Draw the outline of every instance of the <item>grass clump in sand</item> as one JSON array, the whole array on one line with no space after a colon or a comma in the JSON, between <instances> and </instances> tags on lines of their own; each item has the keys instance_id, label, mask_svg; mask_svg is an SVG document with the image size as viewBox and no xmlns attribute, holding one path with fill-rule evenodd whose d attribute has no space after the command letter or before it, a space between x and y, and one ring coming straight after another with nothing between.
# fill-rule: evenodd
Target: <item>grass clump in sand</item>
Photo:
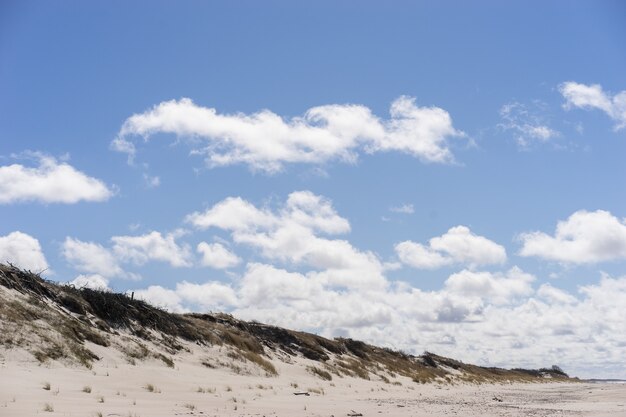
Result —
<instances>
[{"instance_id":1,"label":"grass clump in sand","mask_svg":"<svg viewBox=\"0 0 626 417\"><path fill-rule=\"evenodd\" d=\"M43 411L48 412L54 412L54 408L52 404L48 403L45 403L43 409Z\"/></svg>"},{"instance_id":2,"label":"grass clump in sand","mask_svg":"<svg viewBox=\"0 0 626 417\"><path fill-rule=\"evenodd\" d=\"M90 393L92 392L92 388L89 386L84 386L82 390L82 392L86 393Z\"/></svg>"},{"instance_id":3,"label":"grass clump in sand","mask_svg":"<svg viewBox=\"0 0 626 417\"><path fill-rule=\"evenodd\" d=\"M329 381L332 380L332 375L328 372L316 367L312 366L307 366L307 371L316 376L320 377L321 379Z\"/></svg>"},{"instance_id":4,"label":"grass clump in sand","mask_svg":"<svg viewBox=\"0 0 626 417\"><path fill-rule=\"evenodd\" d=\"M150 383L149 383L144 386L144 389L146 389L146 391L154 393L159 393L162 391L159 389L154 385Z\"/></svg>"}]
</instances>

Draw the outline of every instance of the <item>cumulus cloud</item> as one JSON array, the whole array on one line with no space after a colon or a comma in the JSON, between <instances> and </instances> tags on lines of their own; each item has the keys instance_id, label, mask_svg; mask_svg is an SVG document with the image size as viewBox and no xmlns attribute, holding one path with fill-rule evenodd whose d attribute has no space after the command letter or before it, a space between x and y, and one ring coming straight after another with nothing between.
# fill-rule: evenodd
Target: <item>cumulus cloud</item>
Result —
<instances>
[{"instance_id":1,"label":"cumulus cloud","mask_svg":"<svg viewBox=\"0 0 626 417\"><path fill-rule=\"evenodd\" d=\"M37 166L32 167L16 164L0 166L0 204L7 204L34 201L44 203L57 203L72 204L82 201L106 201L114 194L113 190L100 180L90 177L64 162L60 162L53 157L38 153L29 153L28 155L34 157L38 162Z\"/></svg>"},{"instance_id":2,"label":"cumulus cloud","mask_svg":"<svg viewBox=\"0 0 626 417\"><path fill-rule=\"evenodd\" d=\"M0 263L10 263L18 267L36 272L41 272L49 268L41 247L39 241L35 238L25 233L19 231L15 231L5 236L0 236Z\"/></svg>"},{"instance_id":3,"label":"cumulus cloud","mask_svg":"<svg viewBox=\"0 0 626 417\"><path fill-rule=\"evenodd\" d=\"M533 275L523 272L520 268L514 267L505 274L484 272L478 272L466 270L453 274L445 281L445 289L453 294L462 295L466 297L487 299L495 304L506 304L514 300L531 295L534 292L531 285L535 278Z\"/></svg>"},{"instance_id":4,"label":"cumulus cloud","mask_svg":"<svg viewBox=\"0 0 626 417\"><path fill-rule=\"evenodd\" d=\"M265 207L259 208L240 198L227 198L205 211L193 213L187 216L187 221L199 229L214 227L229 231L235 243L256 248L262 256L268 259L295 265L301 265L313 268L312 274L316 274L318 278L332 285L355 287L385 286L383 274L384 266L375 254L358 250L345 240L327 238L319 235L334 235L346 233L350 230L349 222L337 214L330 201L309 191L298 191L290 194L284 204L276 210Z\"/></svg>"},{"instance_id":5,"label":"cumulus cloud","mask_svg":"<svg viewBox=\"0 0 626 417\"><path fill-rule=\"evenodd\" d=\"M587 85L570 81L563 83L559 86L559 90L566 101L564 105L565 109L570 109L574 107L588 110L591 109L597 109L606 113L615 123L615 130L619 130L626 127L626 90L613 95L604 91L601 85L597 84Z\"/></svg>"},{"instance_id":6,"label":"cumulus cloud","mask_svg":"<svg viewBox=\"0 0 626 417\"><path fill-rule=\"evenodd\" d=\"M571 304L576 302L577 300L574 296L560 289L556 288L549 284L544 284L539 287L537 294L538 296L543 299L550 303L558 303Z\"/></svg>"},{"instance_id":7,"label":"cumulus cloud","mask_svg":"<svg viewBox=\"0 0 626 417\"><path fill-rule=\"evenodd\" d=\"M626 337L622 331L626 323L621 307L626 301L626 278L603 277L598 283L586 285L575 294L545 283L536 288L537 278L517 267L502 271L476 270L477 266L505 262L506 254L503 248L487 239L473 234L468 228L460 225L418 247L428 255L446 262L470 266L450 275L439 289L424 291L408 283L391 281L384 275L390 268L374 254L357 249L337 236L350 231L350 224L337 213L329 201L308 191L293 193L284 201L262 206L237 198L225 199L204 211L187 216L187 220L198 229L219 228L229 233L233 245L244 245L257 250L263 261L248 262L241 276L229 282L210 281L202 283L178 282L170 288L155 286L135 292L143 297L175 311L217 310L230 312L241 318L315 332L328 336L346 336L393 348L418 353L427 350L490 366L537 367L559 364L572 373L587 376L596 371L606 375L624 372L623 353Z\"/></svg>"},{"instance_id":8,"label":"cumulus cloud","mask_svg":"<svg viewBox=\"0 0 626 417\"><path fill-rule=\"evenodd\" d=\"M166 262L175 267L190 267L192 264L191 250L187 244L179 245L176 241L176 233L171 233L164 236L159 232L153 231L147 234L136 236L115 236L111 238L113 245L113 251L118 258L125 262L131 262L137 265L142 265L149 261L159 261Z\"/></svg>"},{"instance_id":9,"label":"cumulus cloud","mask_svg":"<svg viewBox=\"0 0 626 417\"><path fill-rule=\"evenodd\" d=\"M72 267L78 271L87 273L93 276L108 277L125 276L126 274L118 262L117 258L112 254L110 250L96 243L90 242L86 242L70 237L66 237L61 249L62 254Z\"/></svg>"},{"instance_id":10,"label":"cumulus cloud","mask_svg":"<svg viewBox=\"0 0 626 417\"><path fill-rule=\"evenodd\" d=\"M110 145L113 150L126 153L132 162L137 152L133 137L140 136L146 140L156 133L174 134L180 138L189 138L192 145L192 153L204 155L209 166L213 167L240 164L248 165L251 169L274 173L280 171L286 163L298 163L320 164L335 160L355 162L360 152L371 153L391 151L406 153L426 162L449 163L454 160L448 144L449 138L465 135L453 127L450 115L443 109L436 107L418 107L413 98L402 96L393 102L390 109L390 119L382 120L373 114L369 108L361 105L345 105L331 104L311 108L302 116L286 119L266 109L252 114L220 114L216 109L198 106L187 98L163 102L142 113L131 116L123 124L117 137Z\"/></svg>"},{"instance_id":11,"label":"cumulus cloud","mask_svg":"<svg viewBox=\"0 0 626 417\"><path fill-rule=\"evenodd\" d=\"M197 247L197 251L202 254L201 265L211 267L217 269L226 269L231 268L237 265L241 262L241 259L221 244L217 243L210 244L205 242L200 242Z\"/></svg>"},{"instance_id":12,"label":"cumulus cloud","mask_svg":"<svg viewBox=\"0 0 626 417\"><path fill-rule=\"evenodd\" d=\"M70 281L68 284L72 285L76 288L88 288L96 290L101 290L103 291L110 290L109 285L108 279L100 275L96 274L92 274L90 275L81 275L77 276L74 280Z\"/></svg>"},{"instance_id":13,"label":"cumulus cloud","mask_svg":"<svg viewBox=\"0 0 626 417\"><path fill-rule=\"evenodd\" d=\"M167 310L178 313L184 313L190 311L181 305L182 299L174 290L169 289L156 285L154 285L147 288L134 291L136 298L147 301L154 305Z\"/></svg>"},{"instance_id":14,"label":"cumulus cloud","mask_svg":"<svg viewBox=\"0 0 626 417\"><path fill-rule=\"evenodd\" d=\"M571 215L567 220L558 222L554 236L539 231L520 234L522 245L519 255L528 257L533 256L544 259L567 263L580 264L626 259L626 221L613 216L610 212L601 210L591 212L580 210Z\"/></svg>"},{"instance_id":15,"label":"cumulus cloud","mask_svg":"<svg viewBox=\"0 0 626 417\"><path fill-rule=\"evenodd\" d=\"M626 304L626 277L616 278L605 276L597 283L580 287L578 295L544 284L535 292L532 286L536 278L516 267L504 272L479 272L466 270L450 275L440 290L426 291L401 283L390 285L381 291L346 291L328 286L314 275L290 271L267 264L250 263L241 279L228 284L213 282L198 284L180 282L172 289L156 286L135 292L146 299L176 311L201 310L226 310L242 318L321 333L327 336L348 336L380 345L417 353L427 350L490 366L537 367L559 364L569 372L583 376L591 376L593 372L609 375L618 375L626 370L623 361L623 348L626 344L626 336L622 330L626 324L622 306Z\"/></svg>"},{"instance_id":16,"label":"cumulus cloud","mask_svg":"<svg viewBox=\"0 0 626 417\"><path fill-rule=\"evenodd\" d=\"M538 102L532 107L516 102L512 102L502 106L499 112L502 120L498 126L505 131L509 131L514 134L516 142L520 148L528 148L532 143L539 142L547 142L555 138L560 136L561 133L549 127L542 113L545 113L543 103ZM539 106L539 110L534 108Z\"/></svg>"},{"instance_id":17,"label":"cumulus cloud","mask_svg":"<svg viewBox=\"0 0 626 417\"><path fill-rule=\"evenodd\" d=\"M175 289L170 289L156 285L150 286L145 289L139 289L134 291L136 297L168 310L181 313L191 311L190 307L197 311L199 310L204 311L210 310L219 311L235 306L238 302L234 291L230 286L217 282L209 282L202 284L189 283L185 280L176 284Z\"/></svg>"},{"instance_id":18,"label":"cumulus cloud","mask_svg":"<svg viewBox=\"0 0 626 417\"><path fill-rule=\"evenodd\" d=\"M408 241L400 242L395 246L395 250L400 260L407 265L420 269L434 269L453 264L464 264L473 267L484 265L504 263L507 259L504 247L484 237L473 234L467 226L456 226L448 230L444 235L430 239L428 245Z\"/></svg>"}]
</instances>

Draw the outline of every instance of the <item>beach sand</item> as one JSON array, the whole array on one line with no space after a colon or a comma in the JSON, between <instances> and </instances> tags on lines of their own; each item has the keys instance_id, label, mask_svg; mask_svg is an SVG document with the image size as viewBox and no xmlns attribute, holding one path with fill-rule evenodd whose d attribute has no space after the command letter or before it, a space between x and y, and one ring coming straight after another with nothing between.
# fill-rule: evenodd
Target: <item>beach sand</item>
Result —
<instances>
[{"instance_id":1,"label":"beach sand","mask_svg":"<svg viewBox=\"0 0 626 417\"><path fill-rule=\"evenodd\" d=\"M272 360L280 375L269 378L260 370L243 363L235 366L210 368L201 363L233 363L224 347L188 347L190 351L174 356L174 367L169 367L162 361L154 359L131 363L118 350L89 345L101 358L91 369L52 361L41 365L24 351L4 351L0 356L0 416L131 416L135 417L196 416L344 416L352 414L391 416L626 416L626 384L555 383L469 384L419 384L401 377L388 381L333 376L331 381L320 379L306 370L309 361L302 359Z\"/></svg>"}]
</instances>

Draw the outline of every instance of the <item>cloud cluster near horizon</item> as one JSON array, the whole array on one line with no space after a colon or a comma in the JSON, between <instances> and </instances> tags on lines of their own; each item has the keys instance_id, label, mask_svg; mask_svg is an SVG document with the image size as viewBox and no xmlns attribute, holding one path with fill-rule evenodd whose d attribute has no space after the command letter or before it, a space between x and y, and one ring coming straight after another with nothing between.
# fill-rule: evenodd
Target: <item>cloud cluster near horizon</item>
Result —
<instances>
[{"instance_id":1,"label":"cloud cluster near horizon","mask_svg":"<svg viewBox=\"0 0 626 417\"><path fill-rule=\"evenodd\" d=\"M173 134L192 143L192 153L203 155L210 167L244 164L254 170L272 173L280 172L286 164L297 163L322 164L336 160L354 164L361 152L374 153L392 151L408 154L425 162L450 163L455 161L448 142L451 137L463 137L464 133L454 128L449 113L439 107L418 107L413 98L401 96L390 105L390 119L379 119L367 106L351 104L331 104L310 108L302 116L286 119L269 110L264 110L250 114L221 114L214 108L198 106L189 98L162 102L145 112L131 116L123 124L118 135L110 144L113 150L128 154L129 162L133 160L137 151L137 146L133 138L139 136L146 140L158 133Z\"/></svg>"},{"instance_id":2,"label":"cloud cluster near horizon","mask_svg":"<svg viewBox=\"0 0 626 417\"><path fill-rule=\"evenodd\" d=\"M504 246L472 232L467 226L455 226L424 244L408 241L396 244L397 257L406 265L416 268L460 267L459 271L449 274L438 290L425 291L411 284L388 278L389 264L373 252L360 249L342 237L352 230L349 221L338 213L330 200L307 190L290 193L283 202L272 206L256 205L240 197L229 197L202 211L190 213L184 221L196 231L177 231L165 234L155 231L135 236L112 236L110 247L69 237L61 245L62 255L79 274L71 283L78 286L106 289L111 279L142 277L126 271L126 267L161 261L179 269L197 266L228 268L244 264L241 273L235 273L231 282L215 281L196 283L182 279L169 286L152 285L135 289L135 295L172 311L225 310L245 319L253 319L283 326L320 332L327 336L348 336L407 351L432 349L443 354L464 351L468 360L497 365L526 366L528 358L542 356L551 361L588 361L591 367L606 364L606 354L615 355L626 342L620 329L626 324L624 317L606 314L626 302L626 277L603 277L598 284L579 287L576 294L545 284L537 285L537 277L509 263ZM605 211L579 211L558 224L554 237L538 231L521 235L522 255L557 260L564 263L597 262L626 258L624 250L624 222ZM0 256L42 267L47 265L38 241L27 234L15 232L0 238ZM228 233L229 239L212 244L200 242L195 256L185 239L194 233L205 233L213 228ZM252 250L258 258L245 260L231 251L231 247ZM496 265L503 270L482 270L478 268ZM568 257L574 244L576 257ZM603 352L595 350L600 342Z\"/></svg>"}]
</instances>

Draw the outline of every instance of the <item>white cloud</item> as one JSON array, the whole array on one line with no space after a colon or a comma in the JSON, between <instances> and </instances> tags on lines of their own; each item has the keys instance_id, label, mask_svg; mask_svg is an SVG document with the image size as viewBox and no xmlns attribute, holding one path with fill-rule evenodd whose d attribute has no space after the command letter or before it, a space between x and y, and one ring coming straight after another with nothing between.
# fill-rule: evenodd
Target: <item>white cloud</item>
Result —
<instances>
[{"instance_id":1,"label":"white cloud","mask_svg":"<svg viewBox=\"0 0 626 417\"><path fill-rule=\"evenodd\" d=\"M201 265L219 269L226 269L231 268L239 264L241 260L239 257L230 251L220 243L209 244L205 242L200 242L197 247L197 251L202 254Z\"/></svg>"},{"instance_id":2,"label":"white cloud","mask_svg":"<svg viewBox=\"0 0 626 417\"><path fill-rule=\"evenodd\" d=\"M516 267L514 267L505 274L484 272L478 272L466 270L453 274L445 281L445 289L451 293L466 297L487 299L496 304L506 304L530 295L534 292L531 286L531 284L536 278Z\"/></svg>"},{"instance_id":3,"label":"white cloud","mask_svg":"<svg viewBox=\"0 0 626 417\"><path fill-rule=\"evenodd\" d=\"M236 306L238 303L237 293L228 285L217 282L209 282L202 284L195 284L184 281L176 284L176 293L184 301L198 306L206 310L219 311L229 307Z\"/></svg>"},{"instance_id":4,"label":"white cloud","mask_svg":"<svg viewBox=\"0 0 626 417\"><path fill-rule=\"evenodd\" d=\"M537 292L538 296L551 303L558 303L573 304L578 300L574 296L560 289L556 288L549 284L544 284L540 286Z\"/></svg>"},{"instance_id":5,"label":"white cloud","mask_svg":"<svg viewBox=\"0 0 626 417\"><path fill-rule=\"evenodd\" d=\"M76 288L88 288L96 290L110 290L109 285L108 279L100 275L96 274L90 275L81 275L77 276L74 280L70 281L68 284L72 285Z\"/></svg>"},{"instance_id":6,"label":"white cloud","mask_svg":"<svg viewBox=\"0 0 626 417\"><path fill-rule=\"evenodd\" d=\"M55 158L39 153L28 153L37 159L38 165L34 167L29 167L19 164L0 166L0 204L9 204L13 203L35 201L43 203L60 203L71 204L83 201L106 201L114 194L113 190L100 180L90 177L64 162L59 162Z\"/></svg>"},{"instance_id":7,"label":"white cloud","mask_svg":"<svg viewBox=\"0 0 626 417\"><path fill-rule=\"evenodd\" d=\"M534 107L540 107L536 110L518 102L512 102L502 106L499 113L503 121L498 126L505 131L511 131L515 135L515 139L519 147L524 148L528 148L533 142L547 142L555 138L560 136L560 132L553 129L548 126L545 119L541 114L545 112L542 103L536 102Z\"/></svg>"},{"instance_id":8,"label":"white cloud","mask_svg":"<svg viewBox=\"0 0 626 417\"><path fill-rule=\"evenodd\" d=\"M402 204L404 205L390 207L390 211L392 212L406 214L413 214L414 212L414 208L413 204Z\"/></svg>"},{"instance_id":9,"label":"white cloud","mask_svg":"<svg viewBox=\"0 0 626 417\"><path fill-rule=\"evenodd\" d=\"M390 109L391 119L382 120L372 114L370 109L361 105L326 105L308 109L303 116L286 119L268 110L250 114L219 114L216 109L198 106L188 98L163 102L143 113L131 116L124 123L117 137L110 146L114 150L127 153L131 162L137 152L135 144L131 140L135 135L147 139L157 133L171 133L180 138L190 138L193 146L192 153L205 155L208 165L212 167L246 163L251 169L274 173L280 171L286 163L306 163L319 164L335 160L355 162L360 152L372 153L388 151L395 151L408 154L427 162L449 163L454 160L448 144L448 138L465 135L453 127L451 118L445 110L435 107L418 107L412 98L402 96L393 102Z\"/></svg>"},{"instance_id":10,"label":"white cloud","mask_svg":"<svg viewBox=\"0 0 626 417\"><path fill-rule=\"evenodd\" d=\"M551 236L543 232L536 232L524 233L519 236L523 246L520 252L521 256L535 256L543 259L576 264L593 263L614 260L626 259L626 221L618 219L609 212L601 210L591 212L580 210L571 215L567 220L558 222L555 235Z\"/></svg>"},{"instance_id":11,"label":"white cloud","mask_svg":"<svg viewBox=\"0 0 626 417\"><path fill-rule=\"evenodd\" d=\"M230 231L234 243L256 247L264 258L291 264L308 266L316 269L310 274L316 274L318 278L332 285L367 288L371 286L380 287L385 285L383 274L384 266L374 253L360 251L353 247L348 241L321 237L320 234L333 235L349 232L350 228L349 222L337 214L329 200L308 191L299 191L290 194L284 204L274 211L269 208L259 208L240 198L227 198L202 213L192 213L186 220L201 229L215 227Z\"/></svg>"},{"instance_id":12,"label":"white cloud","mask_svg":"<svg viewBox=\"0 0 626 417\"><path fill-rule=\"evenodd\" d=\"M138 265L142 265L149 261L159 261L166 262L175 267L189 267L192 265L191 256L191 251L188 245L184 244L180 245L176 243L176 234L171 233L164 236L159 232L154 231L140 236L115 236L110 239L113 241L113 251L118 258L125 262L131 262Z\"/></svg>"},{"instance_id":13,"label":"white cloud","mask_svg":"<svg viewBox=\"0 0 626 417\"><path fill-rule=\"evenodd\" d=\"M208 282L204 284L178 283L173 290L155 286L135 293L176 311L225 309L238 317L257 320L290 328L314 331L328 336L341 335L415 353L426 350L489 366L524 367L540 367L558 363L569 372L585 377L596 375L619 375L626 371L623 361L623 348L626 344L626 336L622 330L626 324L626 318L621 312L626 304L626 277L616 278L605 276L598 283L580 287L578 298L562 290L544 285L535 293L532 286L536 278L516 267L504 272L478 272L465 270L450 276L440 290L425 292L406 284L399 283L380 291L348 291L335 289L326 285L311 274L291 272L268 264L249 264L243 278L231 284Z\"/></svg>"},{"instance_id":14,"label":"white cloud","mask_svg":"<svg viewBox=\"0 0 626 417\"><path fill-rule=\"evenodd\" d=\"M575 107L583 109L600 109L616 122L615 129L619 130L626 127L626 90L620 92L614 95L603 91L601 85L597 84L588 85L569 81L561 84L559 87L560 92L566 100L564 107L568 109Z\"/></svg>"},{"instance_id":15,"label":"white cloud","mask_svg":"<svg viewBox=\"0 0 626 417\"><path fill-rule=\"evenodd\" d=\"M184 313L190 311L181 305L182 299L174 290L167 289L157 285L153 285L145 289L135 290L134 292L137 299L143 300L161 308L178 313Z\"/></svg>"},{"instance_id":16,"label":"white cloud","mask_svg":"<svg viewBox=\"0 0 626 417\"><path fill-rule=\"evenodd\" d=\"M395 246L395 250L402 263L420 269L436 269L449 264L453 261L450 258L421 244L410 241L404 241L399 243Z\"/></svg>"},{"instance_id":17,"label":"white cloud","mask_svg":"<svg viewBox=\"0 0 626 417\"><path fill-rule=\"evenodd\" d=\"M48 264L42 250L39 241L35 238L25 233L19 231L15 231L5 236L0 236L0 263L10 263L18 267L36 272L42 272L48 268Z\"/></svg>"},{"instance_id":18,"label":"white cloud","mask_svg":"<svg viewBox=\"0 0 626 417\"><path fill-rule=\"evenodd\" d=\"M428 245L407 241L401 242L395 246L396 253L403 263L418 269L435 269L443 266L455 264L464 264L473 267L484 265L504 263L507 259L504 247L482 236L475 235L466 226L456 226L448 230L444 235L430 239Z\"/></svg>"},{"instance_id":19,"label":"white cloud","mask_svg":"<svg viewBox=\"0 0 626 417\"><path fill-rule=\"evenodd\" d=\"M173 311L224 310L241 318L315 332L327 336L344 336L414 353L426 350L489 366L524 367L540 367L559 364L569 372L583 377L595 375L615 376L626 372L623 358L626 318L621 312L626 302L626 277L616 279L604 276L600 282L581 287L576 295L544 283L535 289L536 277L516 267L500 272L467 269L451 274L439 289L424 292L408 283L390 281L385 275L394 265L380 261L375 254L357 249L347 241L330 237L350 231L350 224L336 213L330 201L308 192L299 192L271 206L257 206L243 199L231 198L219 202L204 212L189 216L188 220L198 228L217 227L229 232L231 242L222 242L224 246L232 244L245 245L257 250L264 261L248 262L241 276L229 282L210 281L203 283L177 282L171 289L155 286L135 293ZM457 263L475 267L507 260L504 248L483 237L474 235L467 227L457 226L425 245L415 244L435 260L429 263Z\"/></svg>"},{"instance_id":20,"label":"white cloud","mask_svg":"<svg viewBox=\"0 0 626 417\"><path fill-rule=\"evenodd\" d=\"M186 217L186 221L201 229L206 229L212 227L218 227L226 230L237 231L243 231L259 227L264 228L270 227L277 221L274 215L267 211L258 209L252 204L238 197L230 197L214 205L211 209L207 210L203 213L195 212Z\"/></svg>"},{"instance_id":21,"label":"white cloud","mask_svg":"<svg viewBox=\"0 0 626 417\"><path fill-rule=\"evenodd\" d=\"M67 236L62 246L62 254L67 261L71 264L73 268L81 272L108 278L120 276L126 276L126 274L119 264L115 256L107 249L97 243L89 242L84 242Z\"/></svg>"}]
</instances>

